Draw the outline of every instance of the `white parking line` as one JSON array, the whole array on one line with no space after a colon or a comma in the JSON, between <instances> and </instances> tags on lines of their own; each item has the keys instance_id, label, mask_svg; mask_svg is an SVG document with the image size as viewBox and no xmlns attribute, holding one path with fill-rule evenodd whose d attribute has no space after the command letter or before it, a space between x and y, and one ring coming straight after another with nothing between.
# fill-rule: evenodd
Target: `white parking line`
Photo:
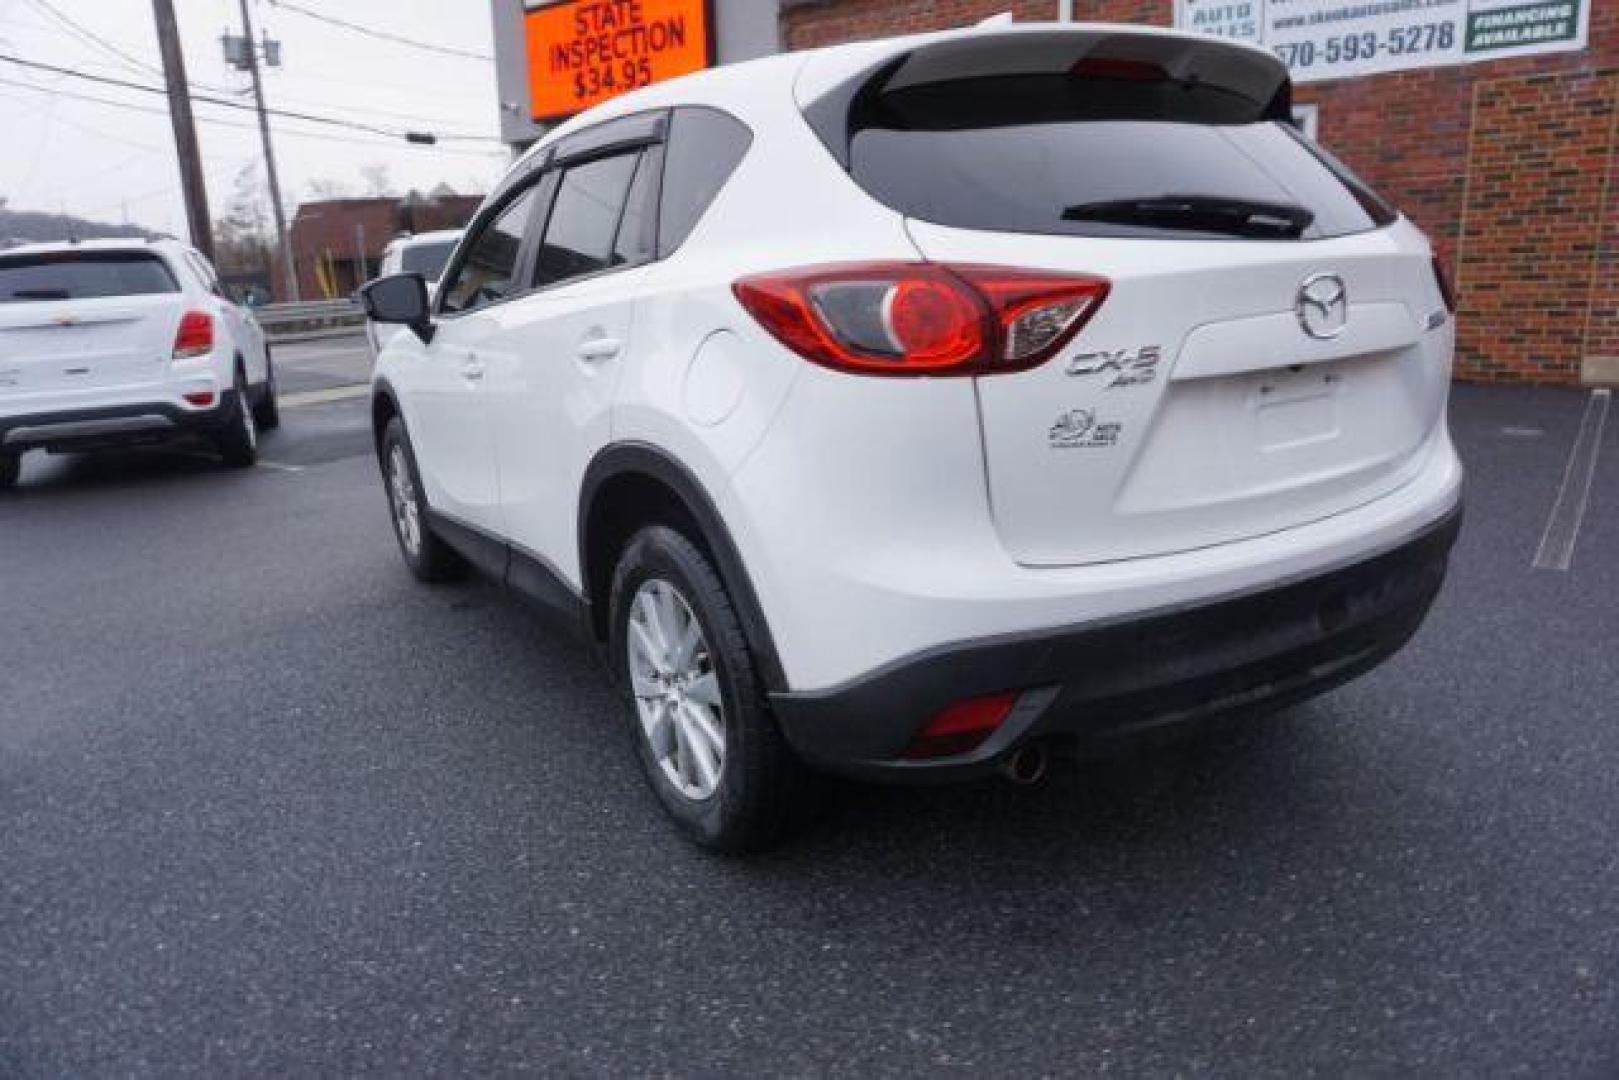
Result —
<instances>
[{"instance_id":1,"label":"white parking line","mask_svg":"<svg viewBox=\"0 0 1619 1080\"><path fill-rule=\"evenodd\" d=\"M283 407L291 408L344 401L366 396L372 391L368 384L343 386L321 390L296 393L287 393L279 395L279 404Z\"/></svg>"},{"instance_id":2,"label":"white parking line","mask_svg":"<svg viewBox=\"0 0 1619 1080\"><path fill-rule=\"evenodd\" d=\"M256 463L259 468L269 469L267 470L289 473L300 473L305 471L305 467L289 465L277 462L261 459Z\"/></svg>"},{"instance_id":3,"label":"white parking line","mask_svg":"<svg viewBox=\"0 0 1619 1080\"><path fill-rule=\"evenodd\" d=\"M1532 564L1532 568L1565 571L1570 568L1575 547L1588 503L1601 445L1602 436L1612 396L1609 388L1592 391L1561 484Z\"/></svg>"}]
</instances>

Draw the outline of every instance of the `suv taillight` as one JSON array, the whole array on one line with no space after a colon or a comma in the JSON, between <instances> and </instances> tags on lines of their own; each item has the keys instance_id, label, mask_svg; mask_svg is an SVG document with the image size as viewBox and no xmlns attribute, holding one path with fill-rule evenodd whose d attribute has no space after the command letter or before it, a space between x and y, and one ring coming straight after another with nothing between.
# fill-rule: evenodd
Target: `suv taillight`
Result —
<instances>
[{"instance_id":1,"label":"suv taillight","mask_svg":"<svg viewBox=\"0 0 1619 1080\"><path fill-rule=\"evenodd\" d=\"M993 266L894 262L809 267L742 278L734 286L735 295L752 316L781 342L812 361L841 370L885 375L976 375L1025 370L1050 359L1094 314L1111 288L1105 279Z\"/></svg>"},{"instance_id":2,"label":"suv taillight","mask_svg":"<svg viewBox=\"0 0 1619 1080\"><path fill-rule=\"evenodd\" d=\"M193 311L185 314L180 322L174 343L172 354L173 359L184 359L200 357L212 352L214 345L214 332L212 316L204 312Z\"/></svg>"},{"instance_id":3,"label":"suv taillight","mask_svg":"<svg viewBox=\"0 0 1619 1080\"><path fill-rule=\"evenodd\" d=\"M1456 311L1456 306L1454 290L1442 260L1437 255L1432 258L1432 269L1447 312L1453 316Z\"/></svg>"}]
</instances>

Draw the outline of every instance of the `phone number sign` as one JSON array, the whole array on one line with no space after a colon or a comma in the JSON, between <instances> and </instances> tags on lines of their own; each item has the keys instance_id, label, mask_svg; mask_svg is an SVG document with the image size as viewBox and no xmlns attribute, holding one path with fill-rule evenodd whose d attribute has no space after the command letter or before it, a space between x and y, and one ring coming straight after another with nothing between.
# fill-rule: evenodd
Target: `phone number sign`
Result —
<instances>
[{"instance_id":1,"label":"phone number sign","mask_svg":"<svg viewBox=\"0 0 1619 1080\"><path fill-rule=\"evenodd\" d=\"M525 22L532 117L540 122L568 117L625 92L711 66L712 60L712 31L709 0L527 0Z\"/></svg>"},{"instance_id":2,"label":"phone number sign","mask_svg":"<svg viewBox=\"0 0 1619 1080\"><path fill-rule=\"evenodd\" d=\"M1176 27L1250 42L1271 49L1288 65L1294 81L1305 82L1586 48L1591 0L1175 0Z\"/></svg>"}]
</instances>

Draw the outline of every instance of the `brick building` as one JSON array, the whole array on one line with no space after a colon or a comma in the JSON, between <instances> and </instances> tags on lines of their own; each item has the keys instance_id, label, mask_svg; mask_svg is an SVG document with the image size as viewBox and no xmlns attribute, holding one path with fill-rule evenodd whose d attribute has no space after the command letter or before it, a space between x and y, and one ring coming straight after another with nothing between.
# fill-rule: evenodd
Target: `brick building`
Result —
<instances>
[{"instance_id":1,"label":"brick building","mask_svg":"<svg viewBox=\"0 0 1619 1080\"><path fill-rule=\"evenodd\" d=\"M1427 230L1451 268L1459 294L1457 376L1471 380L1527 382L1619 381L1619 18L1619 2L1593 0L1585 49L1299 84L1295 100L1318 107L1319 139ZM782 35L784 48L801 48L968 24L1009 9L1020 21L1053 20L1060 4L1051 0L783 0ZM1075 19L1174 25L1174 0L1073 0Z\"/></svg>"},{"instance_id":2,"label":"brick building","mask_svg":"<svg viewBox=\"0 0 1619 1080\"><path fill-rule=\"evenodd\" d=\"M424 196L414 193L405 197L335 199L300 204L289 227L301 298L307 301L347 296L377 272L385 246L398 235L464 227L482 201L482 196L459 196L443 191ZM277 271L272 279L279 288L283 276Z\"/></svg>"}]
</instances>

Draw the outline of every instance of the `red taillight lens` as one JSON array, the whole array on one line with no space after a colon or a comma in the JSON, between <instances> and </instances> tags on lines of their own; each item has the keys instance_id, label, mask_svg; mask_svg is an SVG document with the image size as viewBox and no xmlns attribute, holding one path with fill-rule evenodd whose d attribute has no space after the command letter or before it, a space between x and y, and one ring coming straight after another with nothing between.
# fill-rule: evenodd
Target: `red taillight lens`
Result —
<instances>
[{"instance_id":1,"label":"red taillight lens","mask_svg":"<svg viewBox=\"0 0 1619 1080\"><path fill-rule=\"evenodd\" d=\"M1047 360L1078 332L1108 293L1108 283L1102 279L987 266L916 263L870 263L816 267L744 278L733 287L740 302L770 333L802 356L830 367L871 374L983 374L1027 369Z\"/></svg>"},{"instance_id":2,"label":"red taillight lens","mask_svg":"<svg viewBox=\"0 0 1619 1080\"><path fill-rule=\"evenodd\" d=\"M1434 256L1432 260L1433 272L1447 312L1454 316L1456 310L1455 293L1448 274L1442 261L1438 256Z\"/></svg>"},{"instance_id":3,"label":"red taillight lens","mask_svg":"<svg viewBox=\"0 0 1619 1080\"><path fill-rule=\"evenodd\" d=\"M214 345L213 319L209 314L202 312L188 312L182 318L175 338L172 355L174 359L188 359L206 355L212 352Z\"/></svg>"},{"instance_id":4,"label":"red taillight lens","mask_svg":"<svg viewBox=\"0 0 1619 1080\"><path fill-rule=\"evenodd\" d=\"M214 404L215 393L210 390L187 393L183 395L185 402L197 407L206 407Z\"/></svg>"},{"instance_id":5,"label":"red taillight lens","mask_svg":"<svg viewBox=\"0 0 1619 1080\"><path fill-rule=\"evenodd\" d=\"M1019 695L1015 692L1004 692L963 700L942 710L914 735L903 756L909 759L928 759L967 753L980 745L1002 724L1013 709Z\"/></svg>"}]
</instances>

